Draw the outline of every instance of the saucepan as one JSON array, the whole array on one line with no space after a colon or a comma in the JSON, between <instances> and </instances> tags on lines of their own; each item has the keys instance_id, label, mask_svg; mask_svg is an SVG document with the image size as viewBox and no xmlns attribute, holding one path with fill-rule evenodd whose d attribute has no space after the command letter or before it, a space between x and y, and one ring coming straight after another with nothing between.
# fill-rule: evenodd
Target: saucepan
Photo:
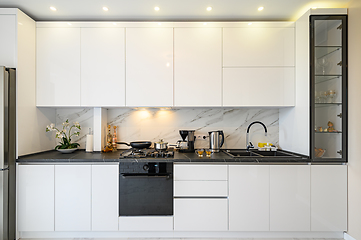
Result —
<instances>
[{"instance_id":1,"label":"saucepan","mask_svg":"<svg viewBox=\"0 0 361 240\"><path fill-rule=\"evenodd\" d=\"M154 148L157 150L167 150L168 146L168 142L164 142L163 139L159 139L161 140L159 142L155 142L154 144Z\"/></svg>"},{"instance_id":2,"label":"saucepan","mask_svg":"<svg viewBox=\"0 0 361 240\"><path fill-rule=\"evenodd\" d=\"M117 142L117 144L124 144L128 146L132 146L130 147L140 149L149 148L151 146L152 142L148 141L135 141L137 142L132 142L128 143L124 142Z\"/></svg>"}]
</instances>

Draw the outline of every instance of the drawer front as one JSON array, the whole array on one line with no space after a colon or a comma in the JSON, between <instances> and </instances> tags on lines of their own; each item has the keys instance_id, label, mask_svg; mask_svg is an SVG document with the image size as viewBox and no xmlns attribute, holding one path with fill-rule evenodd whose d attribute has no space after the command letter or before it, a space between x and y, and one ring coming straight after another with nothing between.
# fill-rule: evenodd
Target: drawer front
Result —
<instances>
[{"instance_id":1,"label":"drawer front","mask_svg":"<svg viewBox=\"0 0 361 240\"><path fill-rule=\"evenodd\" d=\"M228 229L227 199L174 199L174 230L177 231L227 231Z\"/></svg>"},{"instance_id":2,"label":"drawer front","mask_svg":"<svg viewBox=\"0 0 361 240\"><path fill-rule=\"evenodd\" d=\"M220 181L227 181L228 176L227 172L227 165L194 165L182 164L176 165L175 163L174 168L174 180L177 181L183 180L188 181L205 181L209 180Z\"/></svg>"},{"instance_id":3,"label":"drawer front","mask_svg":"<svg viewBox=\"0 0 361 240\"><path fill-rule=\"evenodd\" d=\"M173 217L171 216L150 216L146 217L141 216L143 217L119 217L119 231L128 231L126 232L133 231L173 231Z\"/></svg>"},{"instance_id":4,"label":"drawer front","mask_svg":"<svg viewBox=\"0 0 361 240\"><path fill-rule=\"evenodd\" d=\"M227 197L228 195L228 182L226 181L174 181L174 196L177 197Z\"/></svg>"}]
</instances>

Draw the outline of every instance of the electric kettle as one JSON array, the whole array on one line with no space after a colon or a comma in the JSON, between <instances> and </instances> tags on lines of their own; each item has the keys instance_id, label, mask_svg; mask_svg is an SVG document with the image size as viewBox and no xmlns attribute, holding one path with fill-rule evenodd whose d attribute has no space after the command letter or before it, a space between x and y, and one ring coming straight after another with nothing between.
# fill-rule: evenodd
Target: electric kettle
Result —
<instances>
[{"instance_id":1,"label":"electric kettle","mask_svg":"<svg viewBox=\"0 0 361 240\"><path fill-rule=\"evenodd\" d=\"M219 152L220 148L223 146L224 142L224 134L222 130L217 130L219 131L210 131L209 134L209 138L210 148L212 151L213 152Z\"/></svg>"}]
</instances>

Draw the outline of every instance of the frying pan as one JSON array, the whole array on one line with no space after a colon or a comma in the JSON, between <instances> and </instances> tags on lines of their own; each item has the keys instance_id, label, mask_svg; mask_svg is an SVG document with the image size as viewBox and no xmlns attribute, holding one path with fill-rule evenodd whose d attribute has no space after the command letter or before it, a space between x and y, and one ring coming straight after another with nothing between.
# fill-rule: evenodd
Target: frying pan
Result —
<instances>
[{"instance_id":1,"label":"frying pan","mask_svg":"<svg viewBox=\"0 0 361 240\"><path fill-rule=\"evenodd\" d=\"M128 146L132 146L130 147L139 149L148 148L151 146L152 142L148 141L139 141L135 142L131 142L129 143L123 142L117 142L117 144L124 144Z\"/></svg>"}]
</instances>

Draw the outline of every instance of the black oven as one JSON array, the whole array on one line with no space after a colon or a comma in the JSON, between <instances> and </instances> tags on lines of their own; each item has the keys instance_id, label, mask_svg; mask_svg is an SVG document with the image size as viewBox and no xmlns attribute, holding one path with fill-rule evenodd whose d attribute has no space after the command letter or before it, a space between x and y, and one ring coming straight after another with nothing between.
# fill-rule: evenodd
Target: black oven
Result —
<instances>
[{"instance_id":1,"label":"black oven","mask_svg":"<svg viewBox=\"0 0 361 240\"><path fill-rule=\"evenodd\" d=\"M119 168L119 216L146 216L173 215L173 162L124 162L120 161Z\"/></svg>"}]
</instances>

